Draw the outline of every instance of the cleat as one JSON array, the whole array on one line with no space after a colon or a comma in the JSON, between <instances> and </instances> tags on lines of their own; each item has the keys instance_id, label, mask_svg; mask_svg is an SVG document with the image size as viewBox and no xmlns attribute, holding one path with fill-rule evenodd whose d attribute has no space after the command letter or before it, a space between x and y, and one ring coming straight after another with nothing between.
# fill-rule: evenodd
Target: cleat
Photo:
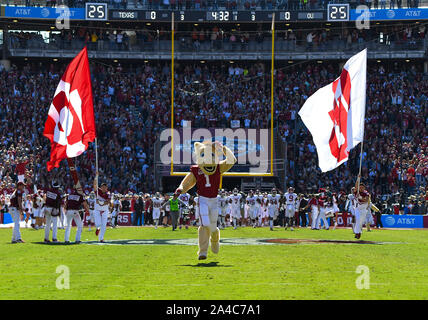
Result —
<instances>
[{"instance_id":1,"label":"cleat","mask_svg":"<svg viewBox=\"0 0 428 320\"><path fill-rule=\"evenodd\" d=\"M270 231L273 231L273 229L274 228L270 227Z\"/></svg>"},{"instance_id":2,"label":"cleat","mask_svg":"<svg viewBox=\"0 0 428 320\"><path fill-rule=\"evenodd\" d=\"M65 244L70 244L70 241L64 241Z\"/></svg>"},{"instance_id":3,"label":"cleat","mask_svg":"<svg viewBox=\"0 0 428 320\"><path fill-rule=\"evenodd\" d=\"M18 242L16 240L12 240L11 243L14 244Z\"/></svg>"},{"instance_id":4,"label":"cleat","mask_svg":"<svg viewBox=\"0 0 428 320\"><path fill-rule=\"evenodd\" d=\"M99 243L105 243L105 241L104 240L100 240Z\"/></svg>"},{"instance_id":5,"label":"cleat","mask_svg":"<svg viewBox=\"0 0 428 320\"><path fill-rule=\"evenodd\" d=\"M203 260L207 259L207 256L203 254L200 254L198 258L198 260Z\"/></svg>"},{"instance_id":6,"label":"cleat","mask_svg":"<svg viewBox=\"0 0 428 320\"><path fill-rule=\"evenodd\" d=\"M80 239L79 241L75 241L75 244L80 244L81 243Z\"/></svg>"},{"instance_id":7,"label":"cleat","mask_svg":"<svg viewBox=\"0 0 428 320\"><path fill-rule=\"evenodd\" d=\"M44 239L45 244L46 243L50 243L50 240L48 239Z\"/></svg>"},{"instance_id":8,"label":"cleat","mask_svg":"<svg viewBox=\"0 0 428 320\"><path fill-rule=\"evenodd\" d=\"M291 226L290 231L294 231L293 226L292 228Z\"/></svg>"},{"instance_id":9,"label":"cleat","mask_svg":"<svg viewBox=\"0 0 428 320\"><path fill-rule=\"evenodd\" d=\"M52 239L52 242L57 243L58 243L58 240L56 239Z\"/></svg>"},{"instance_id":10,"label":"cleat","mask_svg":"<svg viewBox=\"0 0 428 320\"><path fill-rule=\"evenodd\" d=\"M21 239L20 239L16 241L19 243L24 243L26 242Z\"/></svg>"},{"instance_id":11,"label":"cleat","mask_svg":"<svg viewBox=\"0 0 428 320\"><path fill-rule=\"evenodd\" d=\"M97 237L99 235L100 229L101 228L97 228L95 233Z\"/></svg>"}]
</instances>

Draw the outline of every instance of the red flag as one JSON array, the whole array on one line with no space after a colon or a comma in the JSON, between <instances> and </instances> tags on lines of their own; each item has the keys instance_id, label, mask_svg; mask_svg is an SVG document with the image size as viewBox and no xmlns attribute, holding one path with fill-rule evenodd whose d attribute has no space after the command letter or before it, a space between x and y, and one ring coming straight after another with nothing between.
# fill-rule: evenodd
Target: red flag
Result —
<instances>
[{"instance_id":1,"label":"red flag","mask_svg":"<svg viewBox=\"0 0 428 320\"><path fill-rule=\"evenodd\" d=\"M54 167L59 167L59 164L63 159L76 157L84 152L88 147L88 143L94 141L96 134L93 105L92 90L91 86L89 64L86 46L70 63L61 79L56 91L50 107L43 135L49 139L51 143L51 155L50 160L47 164L48 172Z\"/></svg>"}]
</instances>

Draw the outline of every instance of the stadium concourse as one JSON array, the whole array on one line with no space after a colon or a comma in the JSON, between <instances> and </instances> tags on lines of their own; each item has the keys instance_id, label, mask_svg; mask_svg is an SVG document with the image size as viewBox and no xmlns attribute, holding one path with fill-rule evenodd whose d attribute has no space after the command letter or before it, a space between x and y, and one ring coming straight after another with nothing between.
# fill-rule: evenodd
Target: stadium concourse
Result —
<instances>
[{"instance_id":1,"label":"stadium concourse","mask_svg":"<svg viewBox=\"0 0 428 320\"><path fill-rule=\"evenodd\" d=\"M428 122L427 96L428 84L421 65L405 62L383 63L371 62L368 68L368 77L365 143L362 176L377 203L388 200L388 204L398 203L401 210L405 205L416 206L426 213L428 160L427 126ZM101 180L109 184L111 191L126 194L130 192L154 193L153 180L153 146L159 132L170 125L170 67L168 63L148 63L141 65L104 64L95 62L91 66L95 104L97 131L99 139L99 166L101 170ZM46 115L59 78L63 72L59 64L44 65L40 63L30 62L0 72L0 189L3 197L26 169L39 187L47 187L52 180L56 180L66 192L72 185L64 166L49 173L45 169L50 150L48 141L42 135ZM270 99L268 67L259 62L249 66L239 63L187 64L177 69L176 78L175 117L177 127L184 120L191 120L193 127L229 126L231 120L239 120L248 127L268 127L269 113L263 109ZM274 127L288 143L286 186L294 186L297 193L314 193L321 187L329 187L332 192L349 192L354 183L358 165L358 152L351 152L350 160L336 170L323 175L317 166L316 152L309 133L297 115L306 98L318 88L334 80L338 73L334 64L307 62L296 66L278 67L275 84L276 93ZM94 153L91 148L86 154L75 159L84 189L90 190L94 173ZM199 80L197 89L208 93L201 95L192 94L192 85Z\"/></svg>"}]
</instances>

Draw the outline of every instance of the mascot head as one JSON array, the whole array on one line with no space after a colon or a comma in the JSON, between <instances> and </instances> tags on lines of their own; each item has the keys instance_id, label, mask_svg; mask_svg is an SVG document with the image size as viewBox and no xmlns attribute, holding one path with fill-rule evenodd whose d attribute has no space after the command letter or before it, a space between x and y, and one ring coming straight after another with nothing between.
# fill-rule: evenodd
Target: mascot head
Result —
<instances>
[{"instance_id":1,"label":"mascot head","mask_svg":"<svg viewBox=\"0 0 428 320\"><path fill-rule=\"evenodd\" d=\"M211 175L215 173L220 161L220 156L222 155L222 151L217 148L215 143L209 141L205 141L201 143L197 142L194 143L194 148L196 163L203 173L207 175Z\"/></svg>"}]
</instances>

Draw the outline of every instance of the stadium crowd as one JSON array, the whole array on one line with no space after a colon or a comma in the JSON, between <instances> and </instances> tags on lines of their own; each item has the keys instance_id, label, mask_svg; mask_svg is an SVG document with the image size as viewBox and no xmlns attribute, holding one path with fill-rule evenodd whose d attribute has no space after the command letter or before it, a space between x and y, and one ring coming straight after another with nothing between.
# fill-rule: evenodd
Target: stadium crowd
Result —
<instances>
[{"instance_id":1,"label":"stadium crowd","mask_svg":"<svg viewBox=\"0 0 428 320\"><path fill-rule=\"evenodd\" d=\"M75 50L79 49L86 45L89 50L106 51L138 51L169 50L171 33L162 26L159 30L148 26L141 29L133 30L107 28L103 29L87 28L82 26L75 29L44 33L24 31L9 31L9 46L13 49L28 49ZM365 46L375 49L387 48L391 50L405 49L409 50L420 49L426 38L426 26L422 24L412 24L405 27L401 26L396 28L379 26L361 30L344 28L340 30L324 28L317 31L302 29L280 29L276 31L276 49L281 51L317 51L360 50ZM208 28L203 25L195 27L190 31L177 31L175 38L178 43L177 51L210 51L214 50L237 51L246 51L250 50L271 51L270 41L271 35L260 27L256 30L234 29L220 28L216 26Z\"/></svg>"},{"instance_id":2,"label":"stadium crowd","mask_svg":"<svg viewBox=\"0 0 428 320\"><path fill-rule=\"evenodd\" d=\"M122 193L133 192L153 192L154 172L154 145L160 131L170 125L170 65L166 63L121 66L120 62L113 66L94 62L91 67L99 148L99 164L101 180L109 184L110 190ZM389 195L400 193L403 206L409 196L413 196L416 203L426 200L428 165L427 125L428 121L427 96L427 80L419 65L395 62L391 64L369 63L365 140L362 176L375 195ZM45 168L50 153L48 141L42 134L52 96L64 70L57 64L45 64L32 62L20 67L14 65L10 71L0 70L0 189L8 188L27 168L37 184L44 186L54 179L64 188L71 188L71 179L65 165L48 173ZM253 128L268 128L270 114L265 107L270 101L270 75L263 62L247 66L243 64L178 64L175 79L175 125L180 126L183 120L192 121L192 127L230 127L230 120L240 120L242 126ZM318 64L313 62L280 67L276 70L274 127L288 144L286 186L294 185L297 192L310 193L325 185L336 191L348 191L355 181L355 174L358 170L359 150L352 150L349 161L335 170L323 175L317 166L316 151L309 133L296 114L306 98L318 88L337 78L337 68L329 63ZM95 169L94 152L92 147L76 160L81 182L85 188L91 189Z\"/></svg>"}]
</instances>

